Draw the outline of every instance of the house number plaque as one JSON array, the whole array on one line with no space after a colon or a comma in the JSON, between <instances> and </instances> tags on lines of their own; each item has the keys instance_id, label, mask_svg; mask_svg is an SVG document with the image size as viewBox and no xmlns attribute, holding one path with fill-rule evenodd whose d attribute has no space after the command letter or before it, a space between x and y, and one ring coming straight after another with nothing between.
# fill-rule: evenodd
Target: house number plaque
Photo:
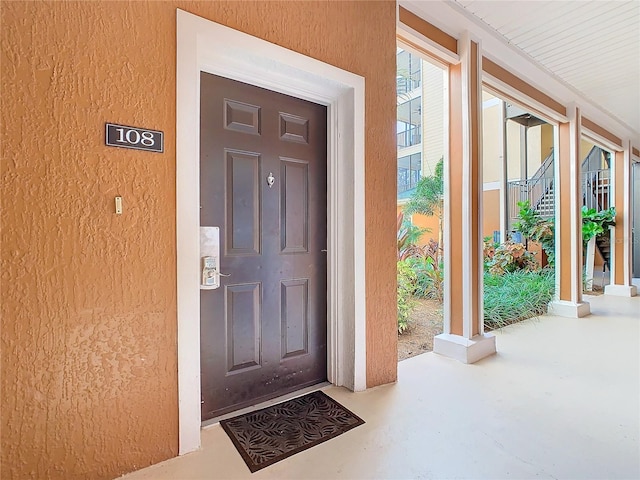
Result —
<instances>
[{"instance_id":1,"label":"house number plaque","mask_svg":"<svg viewBox=\"0 0 640 480\"><path fill-rule=\"evenodd\" d=\"M116 124L106 123L106 134L105 141L107 146L127 148L163 153L164 149L164 139L163 132L159 131L134 127Z\"/></svg>"}]
</instances>

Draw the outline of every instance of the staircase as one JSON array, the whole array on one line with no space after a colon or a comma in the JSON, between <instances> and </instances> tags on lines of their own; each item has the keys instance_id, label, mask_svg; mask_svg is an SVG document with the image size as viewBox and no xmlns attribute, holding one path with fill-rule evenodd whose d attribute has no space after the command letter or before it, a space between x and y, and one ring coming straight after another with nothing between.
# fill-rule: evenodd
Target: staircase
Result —
<instances>
[{"instance_id":1,"label":"staircase","mask_svg":"<svg viewBox=\"0 0 640 480\"><path fill-rule=\"evenodd\" d=\"M604 261L603 266L603 273L606 269L610 269L610 259L611 255L610 244L610 235L602 235L597 237L596 238L596 246L598 251L602 257Z\"/></svg>"},{"instance_id":2,"label":"staircase","mask_svg":"<svg viewBox=\"0 0 640 480\"><path fill-rule=\"evenodd\" d=\"M583 181L583 204L590 208L594 208L598 211L606 209L610 206L609 197L610 173L609 169L601 170L601 160L603 153L605 156L605 161L608 168L610 165L610 158L608 154L598 147L594 146L586 157L582 163ZM610 267L611 248L610 243L610 235L606 232L602 235L596 237L596 248L603 259L603 272Z\"/></svg>"},{"instance_id":3,"label":"staircase","mask_svg":"<svg viewBox=\"0 0 640 480\"><path fill-rule=\"evenodd\" d=\"M534 211L535 210L543 217L553 217L555 214L555 196L553 182L549 182L549 184L544 191L541 197L534 207Z\"/></svg>"},{"instance_id":4,"label":"staircase","mask_svg":"<svg viewBox=\"0 0 640 480\"><path fill-rule=\"evenodd\" d=\"M544 218L552 218L555 214L555 200L553 170L554 160L553 149L536 172L530 179L509 182L508 187L509 197L509 230L512 230L513 223L517 221L518 211L517 202L528 200L530 205ZM601 169L602 155L605 155L605 162L609 168L610 157L601 148L594 146L582 162L583 204L590 208L594 208L599 211L609 207L609 169ZM610 268L610 240L608 234L596 238L596 248L604 260L603 268Z\"/></svg>"}]
</instances>

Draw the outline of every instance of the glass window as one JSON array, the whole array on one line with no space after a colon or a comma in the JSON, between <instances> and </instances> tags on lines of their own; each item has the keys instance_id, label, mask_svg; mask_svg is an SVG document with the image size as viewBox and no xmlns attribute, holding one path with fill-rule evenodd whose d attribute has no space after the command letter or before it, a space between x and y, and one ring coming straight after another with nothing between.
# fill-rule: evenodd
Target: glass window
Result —
<instances>
[{"instance_id":1,"label":"glass window","mask_svg":"<svg viewBox=\"0 0 640 480\"><path fill-rule=\"evenodd\" d=\"M421 177L421 166L422 162L420 153L416 153L416 154L405 156L398 159L397 182L397 186L398 194L414 189Z\"/></svg>"}]
</instances>

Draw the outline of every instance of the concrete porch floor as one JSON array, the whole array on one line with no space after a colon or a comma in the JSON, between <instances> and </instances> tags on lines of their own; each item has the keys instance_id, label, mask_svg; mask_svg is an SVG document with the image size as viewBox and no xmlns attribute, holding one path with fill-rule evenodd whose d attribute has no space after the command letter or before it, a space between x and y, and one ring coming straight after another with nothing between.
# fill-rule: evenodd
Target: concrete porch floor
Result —
<instances>
[{"instance_id":1,"label":"concrete porch floor","mask_svg":"<svg viewBox=\"0 0 640 480\"><path fill-rule=\"evenodd\" d=\"M252 474L218 424L202 430L202 450L158 464L126 476L125 480L274 478L281 479L462 479L545 479L640 479L640 297L586 296L593 315L580 319L546 316L526 321L497 332L498 354L468 366L430 352L399 363L399 383L356 393L330 386L323 390L364 419L367 423L338 437Z\"/></svg>"}]
</instances>

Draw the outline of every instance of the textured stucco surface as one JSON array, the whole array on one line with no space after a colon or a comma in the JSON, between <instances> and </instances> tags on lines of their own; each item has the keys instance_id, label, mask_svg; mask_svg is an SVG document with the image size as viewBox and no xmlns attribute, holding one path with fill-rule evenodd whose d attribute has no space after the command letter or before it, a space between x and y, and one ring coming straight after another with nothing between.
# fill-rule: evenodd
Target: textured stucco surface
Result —
<instances>
[{"instance_id":1,"label":"textured stucco surface","mask_svg":"<svg viewBox=\"0 0 640 480\"><path fill-rule=\"evenodd\" d=\"M396 380L395 291L395 4L391 2L1 2L2 169L1 270L2 346L1 478L111 478L178 454L176 334L175 157L175 11L178 7L366 77L367 298L367 371L369 387ZM166 135L164 154L104 147L104 122L112 122L163 130ZM114 196L124 197L124 215L114 215Z\"/></svg>"}]
</instances>

